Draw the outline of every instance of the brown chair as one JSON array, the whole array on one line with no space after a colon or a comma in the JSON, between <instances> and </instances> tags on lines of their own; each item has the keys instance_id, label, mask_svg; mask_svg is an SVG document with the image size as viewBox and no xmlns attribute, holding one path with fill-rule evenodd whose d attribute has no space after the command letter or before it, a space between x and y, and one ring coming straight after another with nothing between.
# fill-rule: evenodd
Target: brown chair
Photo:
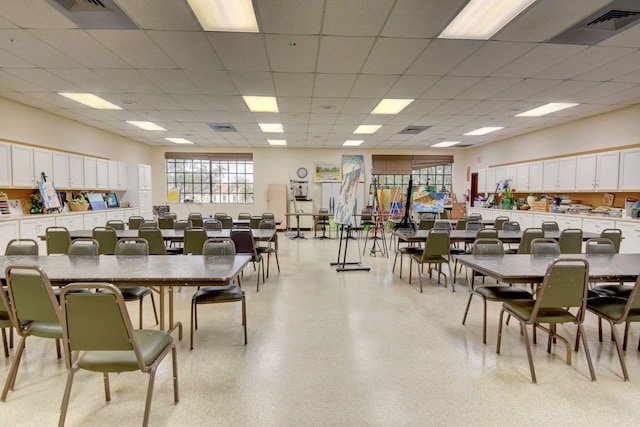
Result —
<instances>
[{"instance_id":1,"label":"brown chair","mask_svg":"<svg viewBox=\"0 0 640 427\"><path fill-rule=\"evenodd\" d=\"M74 239L68 249L67 254L69 256L99 256L99 242L92 238L80 238L78 239Z\"/></svg>"},{"instance_id":2,"label":"brown chair","mask_svg":"<svg viewBox=\"0 0 640 427\"><path fill-rule=\"evenodd\" d=\"M191 305L190 349L193 349L193 342L194 330L198 330L197 315L197 306L200 304L208 304L232 302L236 302L240 301L242 304L242 324L244 328L244 344L247 345L247 333L245 295L238 278L238 284L233 283L224 285L218 284L202 287L193 295ZM207 239L203 245L202 253L204 257L226 255L235 255L235 245L232 239L227 238L221 239Z\"/></svg>"},{"instance_id":3,"label":"brown chair","mask_svg":"<svg viewBox=\"0 0 640 427\"><path fill-rule=\"evenodd\" d=\"M495 218L494 223L494 228L497 230L502 230L502 228L503 224L510 221L510 218L507 216L499 216Z\"/></svg>"},{"instance_id":4,"label":"brown chair","mask_svg":"<svg viewBox=\"0 0 640 427\"><path fill-rule=\"evenodd\" d=\"M189 214L188 219L192 223L192 227L203 227L203 218L201 213L193 212Z\"/></svg>"},{"instance_id":5,"label":"brown chair","mask_svg":"<svg viewBox=\"0 0 640 427\"><path fill-rule=\"evenodd\" d=\"M255 270L257 264L257 291L259 291L260 275L260 269L262 269L262 280L265 281L264 262L262 255L257 252L254 238L250 228L232 228L230 232L230 237L234 242L237 255L238 254L245 254L251 256L251 261L254 265Z\"/></svg>"},{"instance_id":6,"label":"brown chair","mask_svg":"<svg viewBox=\"0 0 640 427\"><path fill-rule=\"evenodd\" d=\"M158 217L158 228L163 229L174 229L175 220L172 216L168 215L164 215L166 216L162 216Z\"/></svg>"}]
</instances>

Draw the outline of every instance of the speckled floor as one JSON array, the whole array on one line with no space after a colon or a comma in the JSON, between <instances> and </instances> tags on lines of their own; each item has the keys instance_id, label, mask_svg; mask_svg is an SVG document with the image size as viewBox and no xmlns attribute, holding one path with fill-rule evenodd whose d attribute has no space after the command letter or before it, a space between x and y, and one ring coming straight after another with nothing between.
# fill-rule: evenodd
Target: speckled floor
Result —
<instances>
[{"instance_id":1,"label":"speckled floor","mask_svg":"<svg viewBox=\"0 0 640 427\"><path fill-rule=\"evenodd\" d=\"M372 271L338 273L328 264L337 258L338 240L292 240L280 235L280 275L273 264L268 282L256 294L253 268L247 268L244 278L248 309L248 346L243 345L239 303L200 307L194 351L188 350L189 304L194 288L184 288L176 294L176 314L188 331L178 346L180 403L173 405L169 358L161 366L157 375L150 422L150 426L203 425L255 426L524 425L637 425L640 414L640 357L635 348L639 326L633 327L627 361L631 381L623 382L617 356L611 342L598 343L594 316L587 315L587 333L598 380L591 383L583 351L573 354L573 365L566 366L561 344L550 356L545 350L546 336L540 333L540 345L533 350L539 384L531 384L523 340L514 321L505 330L501 355L495 353L499 304L489 304L488 345L482 345L482 303L474 299L466 326L460 324L468 294L461 274L455 293L429 280L422 295L417 288L417 280L409 286L406 263L403 279L392 273L393 255L371 257L368 250L362 261ZM57 423L66 374L64 364L56 359L52 341L30 338L14 389L0 406L0 425L51 426ZM105 404L101 374L82 372L76 375L67 421L68 426L139 425L142 421L147 376L140 371L112 376L112 404ZM11 358L0 361L0 378L4 382ZM144 305L147 328L154 324L149 306ZM137 319L137 304L130 305L132 319ZM559 328L559 332L574 334L574 329ZM358 259L355 249L348 259Z\"/></svg>"}]
</instances>

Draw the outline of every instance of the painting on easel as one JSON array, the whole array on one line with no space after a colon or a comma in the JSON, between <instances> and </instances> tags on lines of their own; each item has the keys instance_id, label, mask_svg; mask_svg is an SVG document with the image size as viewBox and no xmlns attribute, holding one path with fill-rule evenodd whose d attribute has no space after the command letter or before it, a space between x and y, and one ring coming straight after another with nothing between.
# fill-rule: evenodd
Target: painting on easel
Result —
<instances>
[{"instance_id":1,"label":"painting on easel","mask_svg":"<svg viewBox=\"0 0 640 427\"><path fill-rule=\"evenodd\" d=\"M38 181L38 185L41 196L41 199L44 209L59 209L62 207L57 193L52 182L42 181Z\"/></svg>"}]
</instances>

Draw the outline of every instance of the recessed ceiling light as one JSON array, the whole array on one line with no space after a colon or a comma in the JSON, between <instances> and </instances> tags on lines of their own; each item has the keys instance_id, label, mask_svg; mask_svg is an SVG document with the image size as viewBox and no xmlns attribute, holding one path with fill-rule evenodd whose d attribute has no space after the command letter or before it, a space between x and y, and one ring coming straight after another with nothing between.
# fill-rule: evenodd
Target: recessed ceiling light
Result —
<instances>
[{"instance_id":1,"label":"recessed ceiling light","mask_svg":"<svg viewBox=\"0 0 640 427\"><path fill-rule=\"evenodd\" d=\"M443 141L430 146L433 147L448 147L459 144L462 141Z\"/></svg>"},{"instance_id":2,"label":"recessed ceiling light","mask_svg":"<svg viewBox=\"0 0 640 427\"><path fill-rule=\"evenodd\" d=\"M483 135L499 130L504 129L504 127L482 127L472 131L464 134L462 135L476 136Z\"/></svg>"},{"instance_id":3,"label":"recessed ceiling light","mask_svg":"<svg viewBox=\"0 0 640 427\"><path fill-rule=\"evenodd\" d=\"M259 125L262 131L266 133L283 133L283 125L279 123L259 123Z\"/></svg>"},{"instance_id":4,"label":"recessed ceiling light","mask_svg":"<svg viewBox=\"0 0 640 427\"><path fill-rule=\"evenodd\" d=\"M573 107L579 105L578 103L549 103L542 106L520 113L515 115L515 117L537 117L542 116L565 109Z\"/></svg>"},{"instance_id":5,"label":"recessed ceiling light","mask_svg":"<svg viewBox=\"0 0 640 427\"><path fill-rule=\"evenodd\" d=\"M279 112L277 101L275 97L260 96L242 96L249 109L253 112Z\"/></svg>"},{"instance_id":6,"label":"recessed ceiling light","mask_svg":"<svg viewBox=\"0 0 640 427\"><path fill-rule=\"evenodd\" d=\"M122 110L122 108L110 102L91 93L72 93L60 92L58 94L72 100L95 109L101 109Z\"/></svg>"},{"instance_id":7,"label":"recessed ceiling light","mask_svg":"<svg viewBox=\"0 0 640 427\"><path fill-rule=\"evenodd\" d=\"M125 121L130 124L138 127L145 130L152 131L166 131L166 129L152 122L148 121Z\"/></svg>"},{"instance_id":8,"label":"recessed ceiling light","mask_svg":"<svg viewBox=\"0 0 640 427\"><path fill-rule=\"evenodd\" d=\"M346 140L343 144L343 146L359 146L365 141L363 140Z\"/></svg>"},{"instance_id":9,"label":"recessed ceiling light","mask_svg":"<svg viewBox=\"0 0 640 427\"><path fill-rule=\"evenodd\" d=\"M460 39L471 39L488 40L497 32L533 3L536 0L470 0L465 7L444 30L437 38Z\"/></svg>"},{"instance_id":10,"label":"recessed ceiling light","mask_svg":"<svg viewBox=\"0 0 640 427\"><path fill-rule=\"evenodd\" d=\"M373 134L383 126L381 125L359 125L353 133L356 134Z\"/></svg>"},{"instance_id":11,"label":"recessed ceiling light","mask_svg":"<svg viewBox=\"0 0 640 427\"><path fill-rule=\"evenodd\" d=\"M414 101L414 99L383 99L374 109L370 114L396 114L400 113L403 109Z\"/></svg>"},{"instance_id":12,"label":"recessed ceiling light","mask_svg":"<svg viewBox=\"0 0 640 427\"><path fill-rule=\"evenodd\" d=\"M287 145L287 141L285 140L281 140L267 139L268 143L273 146L285 146Z\"/></svg>"},{"instance_id":13,"label":"recessed ceiling light","mask_svg":"<svg viewBox=\"0 0 640 427\"><path fill-rule=\"evenodd\" d=\"M255 14L251 0L188 0L189 4L205 32L206 31L254 32L255 33L259 32Z\"/></svg>"},{"instance_id":14,"label":"recessed ceiling light","mask_svg":"<svg viewBox=\"0 0 640 427\"><path fill-rule=\"evenodd\" d=\"M167 140L177 144L192 144L194 143L188 140L189 139L181 138L176 138L166 137L168 138L164 138Z\"/></svg>"}]
</instances>

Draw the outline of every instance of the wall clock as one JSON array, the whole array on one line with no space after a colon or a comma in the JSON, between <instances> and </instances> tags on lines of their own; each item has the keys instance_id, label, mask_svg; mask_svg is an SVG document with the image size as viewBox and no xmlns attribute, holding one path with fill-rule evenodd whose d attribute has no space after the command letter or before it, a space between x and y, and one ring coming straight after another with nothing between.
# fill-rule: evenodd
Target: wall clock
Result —
<instances>
[{"instance_id":1,"label":"wall clock","mask_svg":"<svg viewBox=\"0 0 640 427\"><path fill-rule=\"evenodd\" d=\"M307 173L308 173L306 168L302 167L301 167L297 169L297 175L299 178L303 178L307 177Z\"/></svg>"}]
</instances>

